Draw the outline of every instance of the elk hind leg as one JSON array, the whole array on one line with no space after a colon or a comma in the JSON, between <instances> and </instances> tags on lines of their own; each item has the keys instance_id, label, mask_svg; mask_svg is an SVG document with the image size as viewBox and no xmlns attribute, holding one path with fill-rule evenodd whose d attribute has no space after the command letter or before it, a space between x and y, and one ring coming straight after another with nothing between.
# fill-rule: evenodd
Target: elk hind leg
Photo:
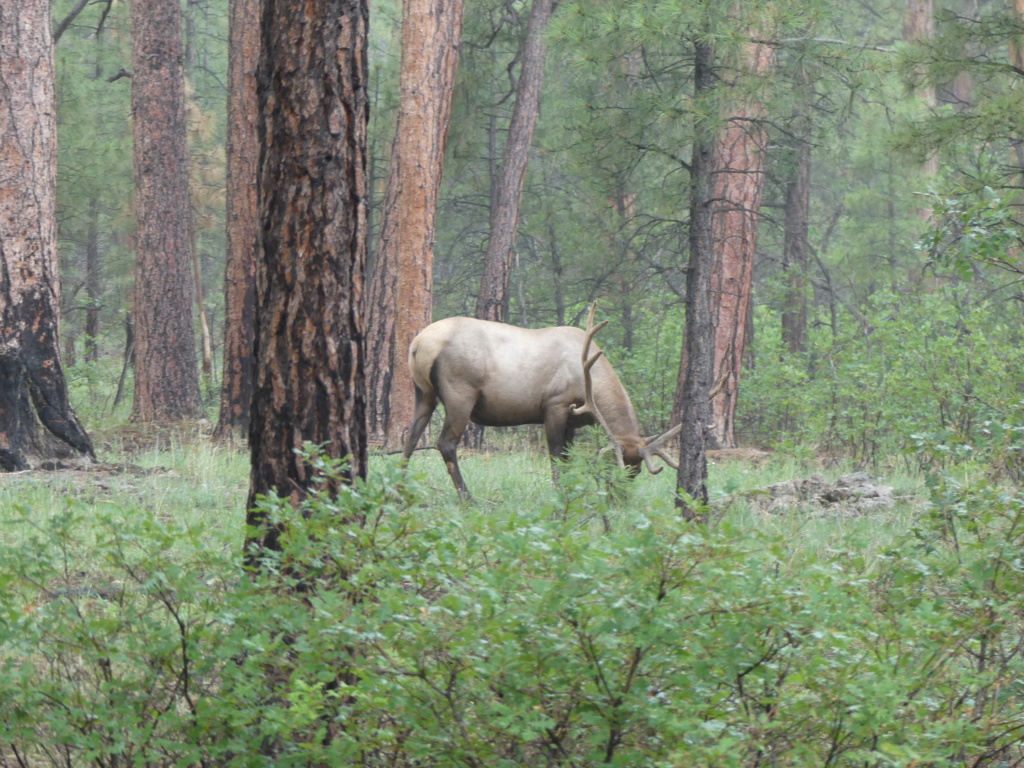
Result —
<instances>
[{"instance_id":1,"label":"elk hind leg","mask_svg":"<svg viewBox=\"0 0 1024 768\"><path fill-rule=\"evenodd\" d=\"M407 461L411 456L428 424L437 404L437 399L434 392L425 392L415 385L415 401L414 418L403 447L403 461Z\"/></svg>"},{"instance_id":2,"label":"elk hind leg","mask_svg":"<svg viewBox=\"0 0 1024 768\"><path fill-rule=\"evenodd\" d=\"M445 422L437 445L460 498L465 501L471 500L471 496L467 490L458 465L457 454L457 447L469 422L469 416L471 409L462 408L445 403L446 415Z\"/></svg>"}]
</instances>

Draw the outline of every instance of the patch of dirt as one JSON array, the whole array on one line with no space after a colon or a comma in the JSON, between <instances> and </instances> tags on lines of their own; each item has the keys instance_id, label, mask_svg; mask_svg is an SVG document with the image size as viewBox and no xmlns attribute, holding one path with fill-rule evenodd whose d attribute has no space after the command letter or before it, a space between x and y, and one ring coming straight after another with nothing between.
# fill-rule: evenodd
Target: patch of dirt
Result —
<instances>
[{"instance_id":1,"label":"patch of dirt","mask_svg":"<svg viewBox=\"0 0 1024 768\"><path fill-rule=\"evenodd\" d=\"M135 487L135 478L150 476L176 477L177 473L173 470L162 467L142 467L128 463L108 463L98 462L89 465L28 470L8 473L0 473L0 489L24 489L36 487L46 487L54 493L71 495L87 503L99 500L113 500L116 496L130 493Z\"/></svg>"},{"instance_id":2,"label":"patch of dirt","mask_svg":"<svg viewBox=\"0 0 1024 768\"><path fill-rule=\"evenodd\" d=\"M828 483L820 473L804 478L775 483L761 489L734 494L723 501L721 505L726 506L736 500L744 500L753 510L766 514L775 514L795 511L823 515L864 515L892 508L898 500L892 488L877 481L868 472L855 472L842 475L834 482Z\"/></svg>"}]
</instances>

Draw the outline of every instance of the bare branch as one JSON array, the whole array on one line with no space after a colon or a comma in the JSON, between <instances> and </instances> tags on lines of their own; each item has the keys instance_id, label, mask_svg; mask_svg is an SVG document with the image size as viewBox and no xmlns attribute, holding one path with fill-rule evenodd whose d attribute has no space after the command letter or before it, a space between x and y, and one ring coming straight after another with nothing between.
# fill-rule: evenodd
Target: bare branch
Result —
<instances>
[{"instance_id":1,"label":"bare branch","mask_svg":"<svg viewBox=\"0 0 1024 768\"><path fill-rule=\"evenodd\" d=\"M89 0L79 0L76 4L64 19L59 22L53 32L53 44L56 45L64 33L77 16L79 15L89 2Z\"/></svg>"}]
</instances>

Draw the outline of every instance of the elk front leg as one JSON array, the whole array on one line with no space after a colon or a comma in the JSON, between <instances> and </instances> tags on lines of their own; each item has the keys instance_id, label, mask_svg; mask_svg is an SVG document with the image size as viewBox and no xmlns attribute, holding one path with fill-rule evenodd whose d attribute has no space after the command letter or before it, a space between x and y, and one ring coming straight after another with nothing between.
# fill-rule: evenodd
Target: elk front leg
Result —
<instances>
[{"instance_id":1,"label":"elk front leg","mask_svg":"<svg viewBox=\"0 0 1024 768\"><path fill-rule=\"evenodd\" d=\"M565 409L551 409L545 416L544 427L552 470L552 478L554 486L558 483L561 463L568 458L568 450L572 443L575 430L568 422L569 410Z\"/></svg>"}]
</instances>

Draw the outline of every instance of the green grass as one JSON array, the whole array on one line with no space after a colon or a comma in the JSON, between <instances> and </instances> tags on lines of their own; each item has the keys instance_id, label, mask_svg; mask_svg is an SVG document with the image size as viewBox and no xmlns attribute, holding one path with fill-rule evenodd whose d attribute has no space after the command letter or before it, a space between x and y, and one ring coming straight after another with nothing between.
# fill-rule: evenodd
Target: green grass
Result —
<instances>
[{"instance_id":1,"label":"green grass","mask_svg":"<svg viewBox=\"0 0 1024 768\"><path fill-rule=\"evenodd\" d=\"M144 510L158 520L172 518L184 526L202 525L210 531L212 540L226 540L231 546L241 546L243 532L244 508L248 485L248 457L245 453L218 447L205 440L184 444L169 441L162 445L128 457L107 451L99 454L104 466L94 471L45 471L0 475L0 543L13 544L31 528L61 514L72 504L98 515L130 516Z\"/></svg>"},{"instance_id":2,"label":"green grass","mask_svg":"<svg viewBox=\"0 0 1024 768\"><path fill-rule=\"evenodd\" d=\"M63 512L70 502L95 514L130 516L142 511L161 521L172 519L184 526L204 526L218 546L241 547L248 485L249 457L244 450L221 447L202 437L157 434L142 442L128 430L110 432L97 441L101 461L125 470L34 472L0 476L0 543L13 544L31 528L27 521L39 524ZM614 527L631 514L672 505L676 472L667 467L655 476L643 471L635 480L622 482L617 492L600 478L614 474L598 468L596 440L581 440L577 458L562 473L562 483L553 485L547 452L515 432L510 438L498 434L499 449L487 451L460 450L460 465L475 504L461 505L443 462L436 450L418 451L410 461L409 472L423 490L423 509L460 508L467 519L479 515L511 520L530 510L549 510L551 515L577 515L582 526L591 523L596 535L604 531L602 517ZM796 547L862 547L873 551L911 524L920 506L903 502L891 511L860 517L810 517L799 513L767 515L750 510L742 500L728 504L723 513L712 514L712 524L727 524L748 532L753 537L783 535ZM820 471L830 479L841 474L840 467L824 471L807 462L776 456L762 462L724 461L709 466L709 491L713 505L735 494ZM922 477L906 472L880 479L908 497L925 497ZM396 456L371 455L371 474L398 460Z\"/></svg>"}]
</instances>

